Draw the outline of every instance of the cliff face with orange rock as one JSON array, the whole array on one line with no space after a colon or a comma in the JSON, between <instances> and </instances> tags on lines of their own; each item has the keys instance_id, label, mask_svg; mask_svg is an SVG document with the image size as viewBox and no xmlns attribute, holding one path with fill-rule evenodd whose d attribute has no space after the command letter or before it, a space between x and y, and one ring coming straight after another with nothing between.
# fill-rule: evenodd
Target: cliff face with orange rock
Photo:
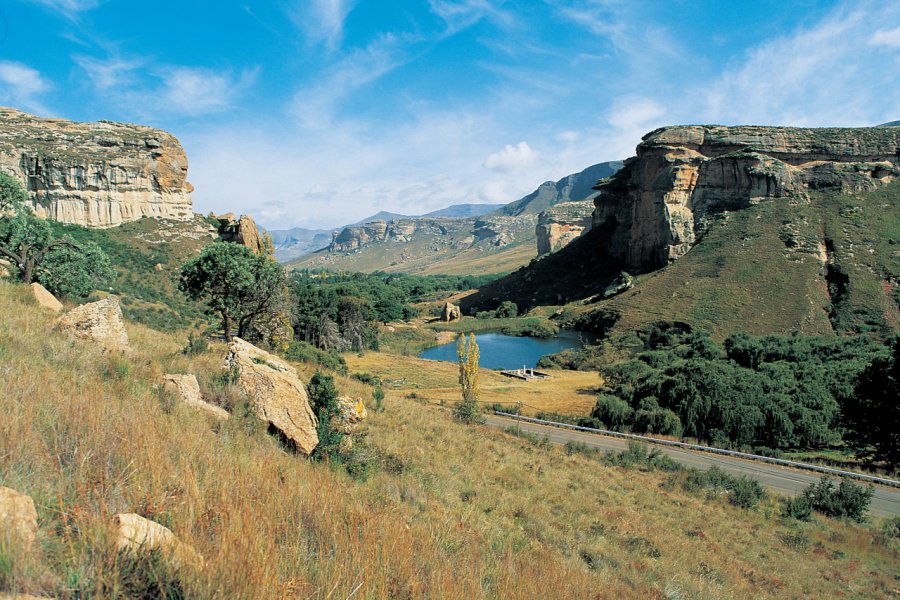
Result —
<instances>
[{"instance_id":1,"label":"cliff face with orange rock","mask_svg":"<svg viewBox=\"0 0 900 600\"><path fill-rule=\"evenodd\" d=\"M602 242L608 255L621 260L629 269L644 270L673 262L688 252L705 229L709 218L718 213L745 208L766 199L781 199L792 202L807 202L811 191L832 190L847 192L871 191L900 177L900 129L891 127L810 129L773 127L676 126L662 128L647 134L637 148L637 156L628 160L620 172L599 184L593 217L593 229L603 230Z\"/></svg>"},{"instance_id":2,"label":"cliff face with orange rock","mask_svg":"<svg viewBox=\"0 0 900 600\"><path fill-rule=\"evenodd\" d=\"M193 218L191 195L193 188L186 180L188 165L187 157L179 141L169 133L149 127L105 121L86 123L39 117L9 108L0 108L0 170L20 180L27 191L33 208L38 215L65 223L100 228L110 227L147 217L185 221Z\"/></svg>"}]
</instances>

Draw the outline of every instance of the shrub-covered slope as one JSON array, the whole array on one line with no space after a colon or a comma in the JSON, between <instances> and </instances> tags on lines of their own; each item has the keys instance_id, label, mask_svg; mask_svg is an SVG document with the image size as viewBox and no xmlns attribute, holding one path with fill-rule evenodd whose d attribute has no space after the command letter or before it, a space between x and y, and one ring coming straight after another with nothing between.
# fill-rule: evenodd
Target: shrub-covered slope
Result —
<instances>
[{"instance_id":1,"label":"shrub-covered slope","mask_svg":"<svg viewBox=\"0 0 900 600\"><path fill-rule=\"evenodd\" d=\"M0 590L67 598L128 596L145 584L163 581L189 598L384 597L498 598L691 597L696 598L833 597L850 589L860 598L890 595L899 558L895 544L877 529L823 519L791 526L778 521L779 507L767 499L756 511L736 508L720 497L686 492L658 472L606 466L591 458L484 429L454 424L446 411L389 394L385 412L371 414L368 439L369 476L353 481L344 470L309 462L285 451L247 412L243 401L219 376L224 347L213 343L205 354L182 355L185 340L129 323L132 351L125 355L108 354L68 340L51 331L51 318L31 300L26 287L0 283L0 484L33 496L38 512L37 553L26 557L8 548L0 549ZM135 563L112 550L112 514L133 511L167 526L204 556L206 567L171 572L152 562ZM232 409L232 419L220 424L160 395L156 387L165 372L197 372L208 399ZM351 378L335 377L341 392L366 397L373 389ZM306 379L311 367L299 365Z\"/></svg>"}]
</instances>

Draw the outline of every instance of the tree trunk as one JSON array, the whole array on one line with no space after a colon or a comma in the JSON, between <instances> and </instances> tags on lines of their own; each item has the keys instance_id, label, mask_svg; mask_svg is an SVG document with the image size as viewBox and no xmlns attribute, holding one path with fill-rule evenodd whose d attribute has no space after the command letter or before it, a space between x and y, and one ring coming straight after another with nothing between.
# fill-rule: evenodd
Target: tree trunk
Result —
<instances>
[{"instance_id":1,"label":"tree trunk","mask_svg":"<svg viewBox=\"0 0 900 600\"><path fill-rule=\"evenodd\" d=\"M226 342L230 342L234 339L231 334L231 318L227 310L223 310L222 313L224 334Z\"/></svg>"},{"instance_id":2,"label":"tree trunk","mask_svg":"<svg viewBox=\"0 0 900 600\"><path fill-rule=\"evenodd\" d=\"M23 283L28 284L32 284L34 265L34 260L35 259L31 258L24 261L24 267L22 271L22 277Z\"/></svg>"}]
</instances>

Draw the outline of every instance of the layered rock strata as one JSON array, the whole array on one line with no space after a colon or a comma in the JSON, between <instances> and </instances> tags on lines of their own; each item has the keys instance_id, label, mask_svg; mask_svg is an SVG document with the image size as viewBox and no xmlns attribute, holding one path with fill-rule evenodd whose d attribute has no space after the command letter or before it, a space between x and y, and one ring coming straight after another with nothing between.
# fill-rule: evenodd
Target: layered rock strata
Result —
<instances>
[{"instance_id":1,"label":"layered rock strata","mask_svg":"<svg viewBox=\"0 0 900 600\"><path fill-rule=\"evenodd\" d=\"M900 176L900 131L895 128L815 129L768 127L679 126L662 128L647 134L637 148L637 156L627 161L622 171L598 184L592 227L602 231L603 250L630 269L641 270L662 266L677 259L689 251L712 217L725 211L741 209L765 200L809 201L810 192L818 190L865 191L876 189Z\"/></svg>"},{"instance_id":2,"label":"layered rock strata","mask_svg":"<svg viewBox=\"0 0 900 600\"><path fill-rule=\"evenodd\" d=\"M169 133L149 127L105 121L93 123L79 123L60 119L42 118L9 108L0 108L0 170L22 181L35 211L40 216L62 222L90 227L110 227L147 217L181 220L192 219L191 185L186 180L188 165L187 157L179 141Z\"/></svg>"},{"instance_id":3,"label":"layered rock strata","mask_svg":"<svg viewBox=\"0 0 900 600\"><path fill-rule=\"evenodd\" d=\"M216 217L219 221L218 234L222 240L243 245L256 254L268 255L271 244L266 243L266 234L261 233L252 217L248 215L241 215L238 219L232 212Z\"/></svg>"},{"instance_id":4,"label":"layered rock strata","mask_svg":"<svg viewBox=\"0 0 900 600\"><path fill-rule=\"evenodd\" d=\"M540 213L535 230L537 243L537 251L539 256L561 249L591 229L594 206L592 199L576 202L569 202L556 205L549 209Z\"/></svg>"}]
</instances>

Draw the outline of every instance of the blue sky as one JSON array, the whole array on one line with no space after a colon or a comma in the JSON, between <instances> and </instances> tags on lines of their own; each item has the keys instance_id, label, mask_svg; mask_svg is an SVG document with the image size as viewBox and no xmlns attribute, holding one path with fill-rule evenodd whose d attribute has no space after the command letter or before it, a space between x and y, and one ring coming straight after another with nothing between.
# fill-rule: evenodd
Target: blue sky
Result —
<instances>
[{"instance_id":1,"label":"blue sky","mask_svg":"<svg viewBox=\"0 0 900 600\"><path fill-rule=\"evenodd\" d=\"M510 202L549 179L556 179L598 162L629 157L643 134L661 125L693 123L862 126L900 119L900 6L899 2L624 0L280 0L262 1L0 0L0 103L43 115L79 120L107 119L152 125L175 133L188 151L196 211L248 212L269 228L337 226L382 210L416 214L460 202Z\"/></svg>"}]
</instances>

